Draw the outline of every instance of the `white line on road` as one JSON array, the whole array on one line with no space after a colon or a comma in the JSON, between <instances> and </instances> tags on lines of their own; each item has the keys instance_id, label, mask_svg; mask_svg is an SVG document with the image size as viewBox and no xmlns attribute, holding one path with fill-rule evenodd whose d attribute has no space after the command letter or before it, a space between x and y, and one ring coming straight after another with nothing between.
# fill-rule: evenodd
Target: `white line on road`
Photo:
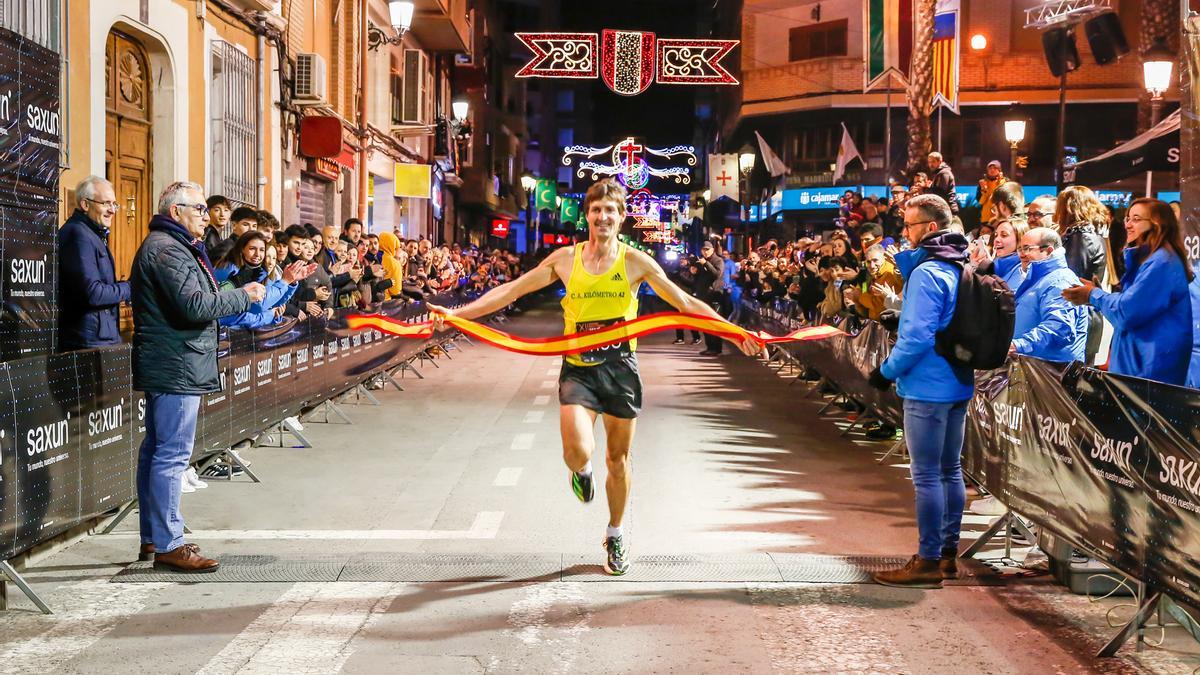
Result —
<instances>
[{"instance_id":1,"label":"white line on road","mask_svg":"<svg viewBox=\"0 0 1200 675\"><path fill-rule=\"evenodd\" d=\"M296 583L231 641L198 672L204 675L243 673L338 673L353 654L357 637L366 629L374 616L386 611L398 596L403 584L372 582L327 584L329 583Z\"/></svg>"},{"instance_id":2,"label":"white line on road","mask_svg":"<svg viewBox=\"0 0 1200 675\"><path fill-rule=\"evenodd\" d=\"M522 423L529 424L541 424L545 415L545 410L538 410L536 411L530 411L526 413Z\"/></svg>"},{"instance_id":3,"label":"white line on road","mask_svg":"<svg viewBox=\"0 0 1200 675\"><path fill-rule=\"evenodd\" d=\"M188 535L189 539L224 540L421 540L452 540L495 539L505 512L484 511L478 513L470 528L466 530L256 530L197 530ZM106 536L135 538L139 533L122 531Z\"/></svg>"},{"instance_id":4,"label":"white line on road","mask_svg":"<svg viewBox=\"0 0 1200 675\"><path fill-rule=\"evenodd\" d=\"M533 405L537 406L541 406L548 405L550 400L550 395L537 395L534 400Z\"/></svg>"},{"instance_id":5,"label":"white line on road","mask_svg":"<svg viewBox=\"0 0 1200 675\"><path fill-rule=\"evenodd\" d=\"M509 467L500 469L493 483L493 486L508 487L516 486L523 471L521 467Z\"/></svg>"},{"instance_id":6,"label":"white line on road","mask_svg":"<svg viewBox=\"0 0 1200 675\"><path fill-rule=\"evenodd\" d=\"M561 370L560 368L551 368L547 370L546 375L551 376L556 376L560 374Z\"/></svg>"},{"instance_id":7,"label":"white line on road","mask_svg":"<svg viewBox=\"0 0 1200 675\"><path fill-rule=\"evenodd\" d=\"M542 382L541 386L542 389L551 389L557 387L558 383L556 380L550 380Z\"/></svg>"},{"instance_id":8,"label":"white line on road","mask_svg":"<svg viewBox=\"0 0 1200 675\"><path fill-rule=\"evenodd\" d=\"M30 615L24 612L6 612L0 618L0 673L44 673L60 671L62 666L100 639L125 619L143 610L153 594L172 585L164 583L132 584L111 584L107 577L102 580L92 580L64 585L54 590L47 599L56 612L52 615Z\"/></svg>"},{"instance_id":9,"label":"white line on road","mask_svg":"<svg viewBox=\"0 0 1200 675\"><path fill-rule=\"evenodd\" d=\"M512 450L528 450L533 448L534 433L522 433L520 434L516 434L510 446Z\"/></svg>"}]
</instances>

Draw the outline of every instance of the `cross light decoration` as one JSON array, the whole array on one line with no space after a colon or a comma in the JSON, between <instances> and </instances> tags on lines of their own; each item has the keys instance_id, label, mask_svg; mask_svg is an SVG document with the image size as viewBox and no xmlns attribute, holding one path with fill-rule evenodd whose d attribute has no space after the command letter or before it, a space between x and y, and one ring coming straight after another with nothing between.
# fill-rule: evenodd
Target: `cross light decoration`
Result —
<instances>
[{"instance_id":1,"label":"cross light decoration","mask_svg":"<svg viewBox=\"0 0 1200 675\"><path fill-rule=\"evenodd\" d=\"M603 176L616 176L628 189L635 190L645 187L651 177L673 178L676 183L689 184L691 169L698 162L694 146L681 145L664 148L651 148L637 142L632 138L628 138L615 145L596 147L576 145L565 147L561 164L571 166L576 157L597 158L609 153L610 164L597 161L583 161L578 164L576 175L584 179L589 171L593 180ZM674 166L658 167L650 165L642 154L668 159L683 156L686 166Z\"/></svg>"}]
</instances>

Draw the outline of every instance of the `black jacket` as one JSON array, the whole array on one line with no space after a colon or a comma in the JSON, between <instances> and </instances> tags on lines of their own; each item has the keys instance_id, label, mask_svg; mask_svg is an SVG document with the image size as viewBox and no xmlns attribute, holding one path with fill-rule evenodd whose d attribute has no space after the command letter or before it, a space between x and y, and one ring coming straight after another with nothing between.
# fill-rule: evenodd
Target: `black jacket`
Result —
<instances>
[{"instance_id":1,"label":"black jacket","mask_svg":"<svg viewBox=\"0 0 1200 675\"><path fill-rule=\"evenodd\" d=\"M149 233L135 256L131 277L134 330L132 356L134 389L147 392L197 395L218 391L221 387L217 364L218 318L247 311L252 303L243 289L219 291L211 273L202 260L207 256L190 241L181 225L164 216L157 215L151 220Z\"/></svg>"},{"instance_id":2,"label":"black jacket","mask_svg":"<svg viewBox=\"0 0 1200 675\"><path fill-rule=\"evenodd\" d=\"M1068 267L1081 279L1088 279L1098 284L1105 279L1107 268L1107 255L1104 240L1090 223L1081 223L1068 228L1062 235L1064 251Z\"/></svg>"},{"instance_id":3,"label":"black jacket","mask_svg":"<svg viewBox=\"0 0 1200 675\"><path fill-rule=\"evenodd\" d=\"M944 161L931 177L931 185L927 191L936 194L946 200L950 206L951 212L957 214L960 207L956 194L956 186L955 179L951 167Z\"/></svg>"},{"instance_id":4,"label":"black jacket","mask_svg":"<svg viewBox=\"0 0 1200 675\"><path fill-rule=\"evenodd\" d=\"M59 350L65 351L120 344L119 323L119 304L130 300L130 287L128 282L116 280L113 258L107 244L108 230L90 219L83 211L77 209L57 232L60 275L58 298Z\"/></svg>"}]
</instances>

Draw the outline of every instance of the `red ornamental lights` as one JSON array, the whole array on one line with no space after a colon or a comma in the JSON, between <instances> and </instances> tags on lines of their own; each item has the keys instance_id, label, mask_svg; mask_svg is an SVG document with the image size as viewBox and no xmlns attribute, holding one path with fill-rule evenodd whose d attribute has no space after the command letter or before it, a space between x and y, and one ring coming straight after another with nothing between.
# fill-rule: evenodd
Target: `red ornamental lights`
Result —
<instances>
[{"instance_id":1,"label":"red ornamental lights","mask_svg":"<svg viewBox=\"0 0 1200 675\"><path fill-rule=\"evenodd\" d=\"M599 35L592 33L516 33L517 37L534 53L532 59L517 73L517 77L573 78L593 79L599 75L614 93L629 96L640 94L654 81L664 84L717 85L736 85L740 82L719 63L740 42L736 40L658 39L653 32L606 30Z\"/></svg>"}]
</instances>

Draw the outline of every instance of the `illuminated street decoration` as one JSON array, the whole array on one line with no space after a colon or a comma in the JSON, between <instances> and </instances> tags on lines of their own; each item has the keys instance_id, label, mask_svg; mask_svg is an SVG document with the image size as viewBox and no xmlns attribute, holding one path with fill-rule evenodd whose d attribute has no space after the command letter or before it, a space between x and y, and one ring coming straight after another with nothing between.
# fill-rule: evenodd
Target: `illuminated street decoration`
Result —
<instances>
[{"instance_id":1,"label":"illuminated street decoration","mask_svg":"<svg viewBox=\"0 0 1200 675\"><path fill-rule=\"evenodd\" d=\"M517 72L517 77L570 78L594 78L599 76L613 92L628 96L640 94L656 81L661 84L716 85L736 85L740 82L719 63L740 41L734 40L687 39L658 39L653 32L606 30L599 35L592 33L516 33L516 37L533 52L533 58Z\"/></svg>"},{"instance_id":2,"label":"illuminated street decoration","mask_svg":"<svg viewBox=\"0 0 1200 675\"><path fill-rule=\"evenodd\" d=\"M562 164L569 167L579 158L588 158L588 160L579 162L576 173L581 179L589 176L594 180L602 176L614 176L630 190L637 190L645 187L651 177L672 178L678 184L689 184L691 180L691 170L698 162L694 146L681 145L664 148L651 148L638 143L632 138L628 138L617 144L600 147L573 145L564 149ZM669 160L682 156L684 165L666 166L654 166L647 162L646 155ZM594 160L608 154L609 164Z\"/></svg>"}]
</instances>

